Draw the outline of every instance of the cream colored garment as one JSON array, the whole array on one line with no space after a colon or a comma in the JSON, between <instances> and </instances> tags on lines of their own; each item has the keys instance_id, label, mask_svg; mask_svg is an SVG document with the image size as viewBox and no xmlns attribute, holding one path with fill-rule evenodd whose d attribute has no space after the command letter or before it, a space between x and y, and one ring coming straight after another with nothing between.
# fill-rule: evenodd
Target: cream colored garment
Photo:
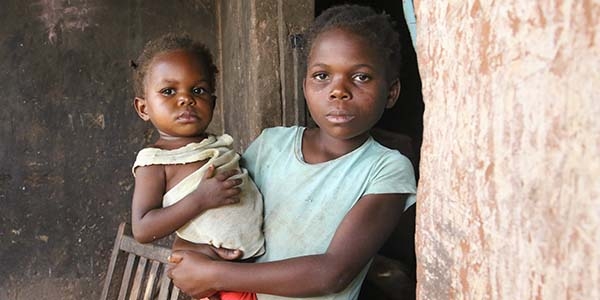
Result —
<instances>
[{"instance_id":1,"label":"cream colored garment","mask_svg":"<svg viewBox=\"0 0 600 300\"><path fill-rule=\"evenodd\" d=\"M231 178L242 178L240 200L238 204L224 206L208 210L193 219L177 231L178 236L182 239L196 243L202 243L230 249L241 249L244 254L243 259L264 254L264 237L262 231L262 214L263 206L262 197L255 184L250 178L246 169L241 169L241 173ZM133 167L134 177L136 167L161 164L184 164L209 159L207 163L184 179L166 193L163 197L163 208L174 204L196 189L203 177L209 165L215 165L217 173L232 169L240 169L239 164L240 155L230 148L233 142L232 137L226 134L218 137L212 135L198 143L191 143L183 147L172 150L164 150L156 148L145 148L139 152Z\"/></svg>"}]
</instances>

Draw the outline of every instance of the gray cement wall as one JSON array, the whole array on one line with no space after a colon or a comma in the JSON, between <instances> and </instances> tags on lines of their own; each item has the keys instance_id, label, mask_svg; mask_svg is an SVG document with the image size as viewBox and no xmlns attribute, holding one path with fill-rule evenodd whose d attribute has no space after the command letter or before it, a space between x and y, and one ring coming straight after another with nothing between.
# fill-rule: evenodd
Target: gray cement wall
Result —
<instances>
[{"instance_id":1,"label":"gray cement wall","mask_svg":"<svg viewBox=\"0 0 600 300\"><path fill-rule=\"evenodd\" d=\"M185 31L203 39L214 52L217 48L215 6L212 0L192 1L49 0L30 1L4 0L0 3L0 274L0 299L77 299L98 297L118 223L129 218L130 200L133 183L130 168L136 152L152 137L152 130L135 115L131 102L132 96L129 77L129 60L136 57L145 42L168 31ZM216 117L215 130L221 129Z\"/></svg>"}]
</instances>

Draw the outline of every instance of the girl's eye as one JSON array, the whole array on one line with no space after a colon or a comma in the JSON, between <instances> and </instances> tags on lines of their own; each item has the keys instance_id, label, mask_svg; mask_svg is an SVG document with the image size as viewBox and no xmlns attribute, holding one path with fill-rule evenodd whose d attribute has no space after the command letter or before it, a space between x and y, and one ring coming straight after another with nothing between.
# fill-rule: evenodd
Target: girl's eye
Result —
<instances>
[{"instance_id":1,"label":"girl's eye","mask_svg":"<svg viewBox=\"0 0 600 300\"><path fill-rule=\"evenodd\" d=\"M366 82L370 80L372 78L369 75L360 73L353 76L354 79L360 82Z\"/></svg>"},{"instance_id":2,"label":"girl's eye","mask_svg":"<svg viewBox=\"0 0 600 300\"><path fill-rule=\"evenodd\" d=\"M165 96L171 96L175 94L175 90L172 88L165 88L161 90L160 89L160 93Z\"/></svg>"},{"instance_id":3,"label":"girl's eye","mask_svg":"<svg viewBox=\"0 0 600 300\"><path fill-rule=\"evenodd\" d=\"M327 79L328 79L328 75L325 73L317 73L313 75L313 78L317 80L318 81L323 81Z\"/></svg>"},{"instance_id":4,"label":"girl's eye","mask_svg":"<svg viewBox=\"0 0 600 300\"><path fill-rule=\"evenodd\" d=\"M192 89L192 93L196 95L200 95L209 93L208 90L202 87L196 87Z\"/></svg>"}]
</instances>

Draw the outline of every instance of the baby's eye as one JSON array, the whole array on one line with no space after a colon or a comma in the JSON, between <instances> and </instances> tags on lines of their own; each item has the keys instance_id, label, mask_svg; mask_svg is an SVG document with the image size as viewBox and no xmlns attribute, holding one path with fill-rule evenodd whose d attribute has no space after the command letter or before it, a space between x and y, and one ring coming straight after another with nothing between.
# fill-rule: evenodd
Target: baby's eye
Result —
<instances>
[{"instance_id":1,"label":"baby's eye","mask_svg":"<svg viewBox=\"0 0 600 300\"><path fill-rule=\"evenodd\" d=\"M209 92L206 88L200 87L196 87L192 89L192 93L196 95L200 95L209 93Z\"/></svg>"},{"instance_id":2,"label":"baby's eye","mask_svg":"<svg viewBox=\"0 0 600 300\"><path fill-rule=\"evenodd\" d=\"M325 73L317 73L313 75L313 78L319 81L323 81L327 79L328 79L328 75Z\"/></svg>"},{"instance_id":3,"label":"baby's eye","mask_svg":"<svg viewBox=\"0 0 600 300\"><path fill-rule=\"evenodd\" d=\"M360 82L366 82L370 80L372 78L369 75L361 73L353 75L353 79L354 79Z\"/></svg>"},{"instance_id":4,"label":"baby's eye","mask_svg":"<svg viewBox=\"0 0 600 300\"><path fill-rule=\"evenodd\" d=\"M161 90L160 89L160 93L165 96L171 96L175 94L175 89L171 88L165 88Z\"/></svg>"}]
</instances>

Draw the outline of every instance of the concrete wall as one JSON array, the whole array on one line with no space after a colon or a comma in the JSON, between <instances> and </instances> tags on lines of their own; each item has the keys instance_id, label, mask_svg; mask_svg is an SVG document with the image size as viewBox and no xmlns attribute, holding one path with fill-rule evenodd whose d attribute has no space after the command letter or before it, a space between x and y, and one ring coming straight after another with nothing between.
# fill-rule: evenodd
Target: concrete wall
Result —
<instances>
[{"instance_id":1,"label":"concrete wall","mask_svg":"<svg viewBox=\"0 0 600 300\"><path fill-rule=\"evenodd\" d=\"M129 79L129 60L136 57L146 41L169 31L185 31L203 39L213 51L217 51L215 5L213 0L180 1L56 0L25 1L5 0L0 5L0 278L0 299L69 299L98 298L118 223L129 219L130 200L133 183L130 167L138 150L150 141L153 131L135 115L132 105L131 83ZM216 117L215 131L223 126Z\"/></svg>"},{"instance_id":2,"label":"concrete wall","mask_svg":"<svg viewBox=\"0 0 600 300\"><path fill-rule=\"evenodd\" d=\"M600 143L600 6L597 0L521 1L484 1L476 0L444 2L417 0L417 51L423 83L423 94L425 102L424 131L417 213L418 299L600 299Z\"/></svg>"}]
</instances>

